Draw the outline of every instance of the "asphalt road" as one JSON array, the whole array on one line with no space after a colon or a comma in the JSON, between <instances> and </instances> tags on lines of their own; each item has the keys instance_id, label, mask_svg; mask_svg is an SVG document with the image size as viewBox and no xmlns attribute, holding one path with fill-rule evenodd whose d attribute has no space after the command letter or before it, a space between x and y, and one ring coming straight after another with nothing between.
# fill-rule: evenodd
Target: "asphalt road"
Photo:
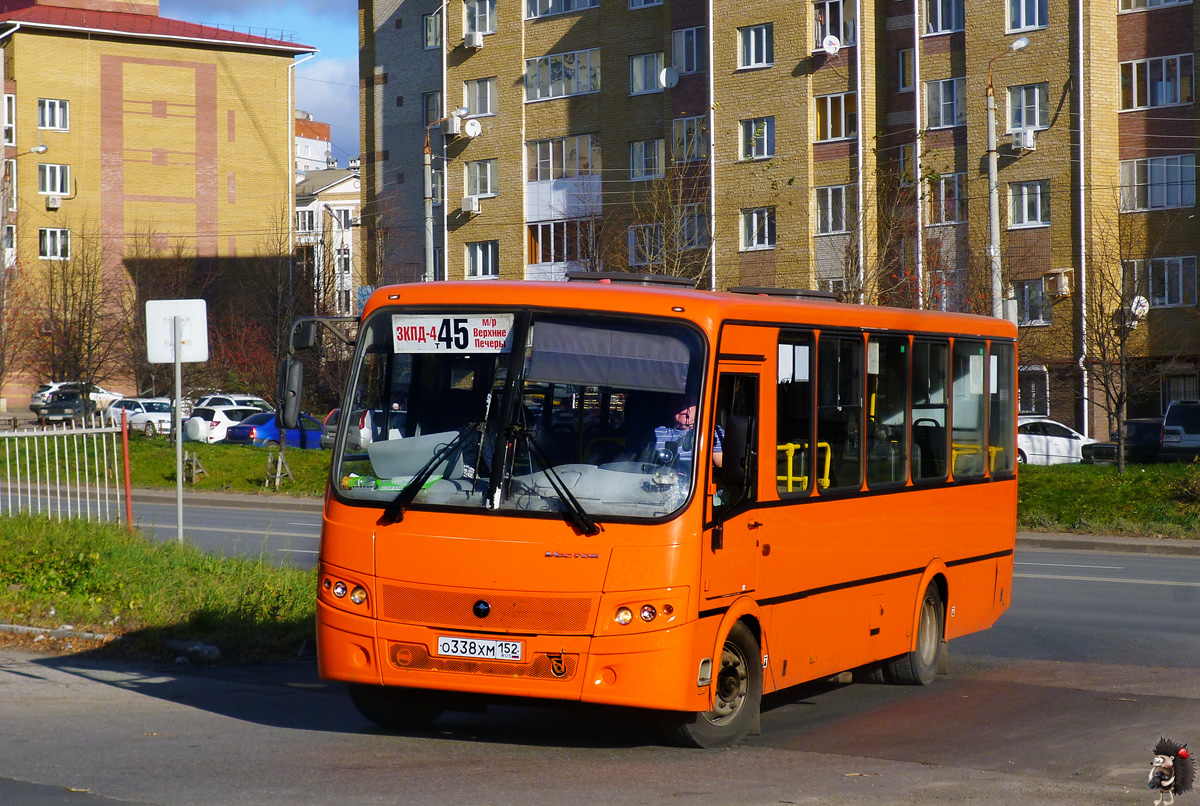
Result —
<instances>
[{"instance_id":1,"label":"asphalt road","mask_svg":"<svg viewBox=\"0 0 1200 806\"><path fill-rule=\"evenodd\" d=\"M1151 746L1161 733L1200 745L1200 685L1193 670L1200 653L1200 558L1018 549L1013 605L994 630L951 642L950 673L925 689L866 684L811 684L768 698L760 733L730 751L690 751L659 746L643 716L627 712L509 707L445 717L427 734L407 735L376 730L355 714L339 685L319 682L311 663L222 668L114 664L80 656L59 658L0 651L0 804L283 804L333 802L364 804L877 804L881 803L1098 804L1153 803L1146 785Z\"/></svg>"}]
</instances>

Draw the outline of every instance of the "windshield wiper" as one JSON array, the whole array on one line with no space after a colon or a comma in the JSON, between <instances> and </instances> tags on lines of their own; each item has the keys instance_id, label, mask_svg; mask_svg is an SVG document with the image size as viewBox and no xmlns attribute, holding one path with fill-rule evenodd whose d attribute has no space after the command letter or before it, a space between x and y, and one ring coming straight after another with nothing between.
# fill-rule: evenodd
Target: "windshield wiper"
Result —
<instances>
[{"instance_id":1,"label":"windshield wiper","mask_svg":"<svg viewBox=\"0 0 1200 806\"><path fill-rule=\"evenodd\" d=\"M541 464L546 475L559 498L563 502L568 519L584 536L593 536L602 531L602 527L594 520L579 501L574 496L546 458L544 453L533 438L534 434L523 426L514 426L515 436L519 441L523 441L533 457Z\"/></svg>"},{"instance_id":2,"label":"windshield wiper","mask_svg":"<svg viewBox=\"0 0 1200 806\"><path fill-rule=\"evenodd\" d=\"M453 451L464 443L467 437L480 428L480 422L470 422L460 430L457 436L438 450L433 456L400 491L384 510L379 521L380 525L387 525L401 521L406 510L436 469Z\"/></svg>"}]
</instances>

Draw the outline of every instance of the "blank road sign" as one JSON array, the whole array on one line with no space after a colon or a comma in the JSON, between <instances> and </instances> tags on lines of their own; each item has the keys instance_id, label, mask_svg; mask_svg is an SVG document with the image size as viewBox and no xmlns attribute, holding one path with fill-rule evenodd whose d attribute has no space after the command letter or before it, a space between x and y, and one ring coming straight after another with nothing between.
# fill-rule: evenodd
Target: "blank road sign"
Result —
<instances>
[{"instance_id":1,"label":"blank road sign","mask_svg":"<svg viewBox=\"0 0 1200 806\"><path fill-rule=\"evenodd\" d=\"M174 339L174 319L179 316L180 324L180 363L204 362L208 360L209 347L208 343L206 301L202 299L186 300L154 300L146 302L146 325L148 362L153 363L175 363Z\"/></svg>"}]
</instances>

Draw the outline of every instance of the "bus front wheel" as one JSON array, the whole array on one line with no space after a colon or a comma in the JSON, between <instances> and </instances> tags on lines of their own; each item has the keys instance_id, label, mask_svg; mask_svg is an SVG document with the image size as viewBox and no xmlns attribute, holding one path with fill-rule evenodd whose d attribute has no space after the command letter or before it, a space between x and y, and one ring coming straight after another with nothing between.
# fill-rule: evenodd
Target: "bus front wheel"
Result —
<instances>
[{"instance_id":1,"label":"bus front wheel","mask_svg":"<svg viewBox=\"0 0 1200 806\"><path fill-rule=\"evenodd\" d=\"M428 727L444 712L439 697L435 693L397 687L355 683L348 683L348 692L355 707L363 717L383 727L405 729L418 729Z\"/></svg>"},{"instance_id":2,"label":"bus front wheel","mask_svg":"<svg viewBox=\"0 0 1200 806\"><path fill-rule=\"evenodd\" d=\"M944 606L940 592L936 584L931 583L926 590L920 608L915 649L888 662L886 669L889 679L897 683L908 685L930 685L936 677L943 633Z\"/></svg>"},{"instance_id":3,"label":"bus front wheel","mask_svg":"<svg viewBox=\"0 0 1200 806\"><path fill-rule=\"evenodd\" d=\"M683 745L702 748L727 747L733 745L747 734L756 721L760 708L763 682L761 652L755 636L744 623L738 622L733 626L725 640L718 666L714 674L714 708L706 712L664 712L659 719L670 741Z\"/></svg>"}]
</instances>

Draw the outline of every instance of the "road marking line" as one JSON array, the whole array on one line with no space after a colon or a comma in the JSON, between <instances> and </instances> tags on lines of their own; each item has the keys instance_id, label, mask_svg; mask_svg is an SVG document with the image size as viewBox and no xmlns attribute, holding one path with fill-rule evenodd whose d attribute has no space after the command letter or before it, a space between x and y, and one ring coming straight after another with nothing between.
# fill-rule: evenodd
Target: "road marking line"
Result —
<instances>
[{"instance_id":1,"label":"road marking line","mask_svg":"<svg viewBox=\"0 0 1200 806\"><path fill-rule=\"evenodd\" d=\"M245 534L254 535L262 538L293 537L304 538L314 540L319 540L319 535L272 531L236 529L230 529L214 527L193 526L185 522L184 527L185 531L195 531L216 532L226 534ZM175 530L175 524L136 524L142 528L167 529Z\"/></svg>"},{"instance_id":2,"label":"road marking line","mask_svg":"<svg viewBox=\"0 0 1200 806\"><path fill-rule=\"evenodd\" d=\"M1091 565L1069 564L1047 563L1025 562L1015 562L1014 565L1022 565L1052 567L1081 568L1115 570L1123 570L1124 566L1107 566Z\"/></svg>"},{"instance_id":3,"label":"road marking line","mask_svg":"<svg viewBox=\"0 0 1200 806\"><path fill-rule=\"evenodd\" d=\"M1063 576L1032 574L1014 574L1014 578L1047 579L1070 581L1108 582L1113 583L1191 587L1200 587L1200 582L1192 582L1157 580L1131 579L1076 576Z\"/></svg>"},{"instance_id":4,"label":"road marking line","mask_svg":"<svg viewBox=\"0 0 1200 806\"><path fill-rule=\"evenodd\" d=\"M311 550L289 549L279 549L279 551L290 553L299 553L316 554L319 552L316 550Z\"/></svg>"}]
</instances>

